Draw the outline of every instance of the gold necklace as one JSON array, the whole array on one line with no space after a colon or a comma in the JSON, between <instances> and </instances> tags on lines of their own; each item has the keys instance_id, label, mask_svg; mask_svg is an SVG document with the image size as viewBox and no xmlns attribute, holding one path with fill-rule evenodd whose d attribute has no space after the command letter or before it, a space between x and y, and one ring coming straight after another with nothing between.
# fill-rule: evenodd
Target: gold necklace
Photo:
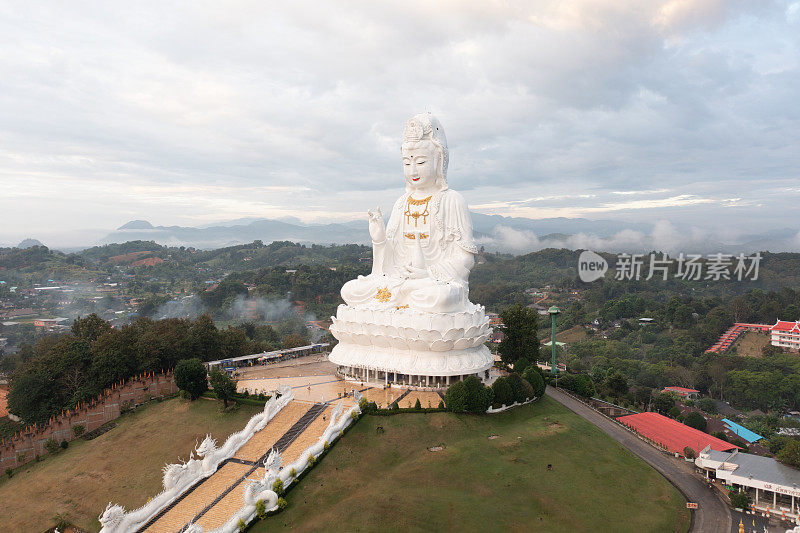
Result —
<instances>
[{"instance_id":1,"label":"gold necklace","mask_svg":"<svg viewBox=\"0 0 800 533\"><path fill-rule=\"evenodd\" d=\"M427 216L429 215L428 206L430 199L431 201L432 196L420 200L416 200L409 196L407 203L407 208L404 214L406 217L406 223L410 224L413 217L415 228L418 227L418 220L421 216L423 220L423 224L427 224ZM417 211L411 212L411 205L418 206L425 206L422 212Z\"/></svg>"}]
</instances>

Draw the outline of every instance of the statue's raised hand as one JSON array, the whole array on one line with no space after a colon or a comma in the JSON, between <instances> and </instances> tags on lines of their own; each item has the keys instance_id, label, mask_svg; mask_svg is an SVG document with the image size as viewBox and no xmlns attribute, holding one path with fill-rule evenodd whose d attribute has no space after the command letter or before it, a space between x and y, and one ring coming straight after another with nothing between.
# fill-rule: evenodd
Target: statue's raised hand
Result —
<instances>
[{"instance_id":1,"label":"statue's raised hand","mask_svg":"<svg viewBox=\"0 0 800 533\"><path fill-rule=\"evenodd\" d=\"M380 243L384 242L386 238L384 221L380 207L376 207L375 211L371 210L368 211L369 221L369 231L372 241L376 243Z\"/></svg>"}]
</instances>

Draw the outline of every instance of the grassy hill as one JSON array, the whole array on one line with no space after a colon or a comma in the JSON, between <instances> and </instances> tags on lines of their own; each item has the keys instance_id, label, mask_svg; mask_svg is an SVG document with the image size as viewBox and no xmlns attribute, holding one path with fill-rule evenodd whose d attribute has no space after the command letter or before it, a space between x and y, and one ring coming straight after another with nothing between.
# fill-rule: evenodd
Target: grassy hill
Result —
<instances>
[{"instance_id":1,"label":"grassy hill","mask_svg":"<svg viewBox=\"0 0 800 533\"><path fill-rule=\"evenodd\" d=\"M688 530L689 518L683 497L666 479L590 424L547 397L541 403L490 416L455 415L447 413L398 415L389 417L368 416L356 425L287 497L288 510L255 524L249 531L260 533L290 529L297 531L459 531L493 530L504 531L629 531L676 532ZM432 453L426 448L443 444L444 450Z\"/></svg>"},{"instance_id":2,"label":"grassy hill","mask_svg":"<svg viewBox=\"0 0 800 533\"><path fill-rule=\"evenodd\" d=\"M216 401L200 400L192 402L173 398L160 403L153 403L117 420L117 427L91 441L74 440L68 449L53 457L46 457L41 463L30 463L16 472L10 480L4 474L0 480L0 496L3 531L44 531L54 525L53 516L60 513L76 525L88 531L100 531L98 517L110 500L134 510L161 491L162 468L166 464L188 459L196 444L208 433L221 444L228 435L243 428L251 416L261 409L256 406L241 405L237 412L222 413Z\"/></svg>"}]
</instances>

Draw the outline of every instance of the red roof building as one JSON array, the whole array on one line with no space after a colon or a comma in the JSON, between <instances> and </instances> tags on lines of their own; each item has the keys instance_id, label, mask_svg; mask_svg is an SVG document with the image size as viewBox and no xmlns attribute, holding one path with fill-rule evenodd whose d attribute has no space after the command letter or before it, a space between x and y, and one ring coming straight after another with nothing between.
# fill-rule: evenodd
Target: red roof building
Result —
<instances>
[{"instance_id":1,"label":"red roof building","mask_svg":"<svg viewBox=\"0 0 800 533\"><path fill-rule=\"evenodd\" d=\"M775 325L771 326L769 329L772 345L793 350L800 350L800 321L795 322L778 320Z\"/></svg>"},{"instance_id":2,"label":"red roof building","mask_svg":"<svg viewBox=\"0 0 800 533\"><path fill-rule=\"evenodd\" d=\"M666 387L660 392L665 393L672 393L684 398L693 399L699 398L700 394L698 390L675 386Z\"/></svg>"},{"instance_id":3,"label":"red roof building","mask_svg":"<svg viewBox=\"0 0 800 533\"><path fill-rule=\"evenodd\" d=\"M697 454L708 445L712 450L727 451L739 449L739 447L683 424L677 421L654 412L644 412L639 414L628 415L617 418L619 422L634 430L640 435L673 453L683 454L686 447L692 448Z\"/></svg>"}]
</instances>

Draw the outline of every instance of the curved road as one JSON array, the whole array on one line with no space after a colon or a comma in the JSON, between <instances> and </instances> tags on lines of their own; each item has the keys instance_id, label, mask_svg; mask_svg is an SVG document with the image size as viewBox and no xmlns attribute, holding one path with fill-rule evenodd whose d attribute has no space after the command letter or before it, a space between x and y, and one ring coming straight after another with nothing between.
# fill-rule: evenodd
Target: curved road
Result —
<instances>
[{"instance_id":1,"label":"curved road","mask_svg":"<svg viewBox=\"0 0 800 533\"><path fill-rule=\"evenodd\" d=\"M605 417L581 402L558 390L547 386L546 394L596 426L626 448L652 466L674 485L689 501L698 503L698 509L693 512L690 532L730 532L732 527L731 513L727 504L721 498L716 490L709 489L706 483L694 474L694 467L685 461L680 461L652 447L621 426Z\"/></svg>"}]
</instances>

